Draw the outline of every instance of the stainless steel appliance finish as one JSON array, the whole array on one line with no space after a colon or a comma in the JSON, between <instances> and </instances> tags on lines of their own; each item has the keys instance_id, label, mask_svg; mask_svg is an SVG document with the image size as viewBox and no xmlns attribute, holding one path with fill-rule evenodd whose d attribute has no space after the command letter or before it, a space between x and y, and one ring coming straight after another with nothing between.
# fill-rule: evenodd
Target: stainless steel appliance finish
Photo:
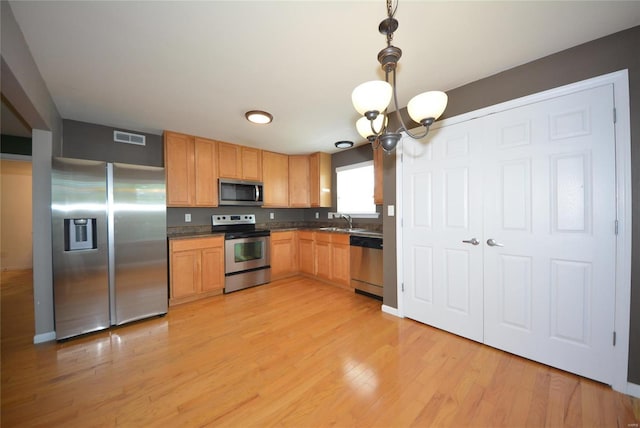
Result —
<instances>
[{"instance_id":1,"label":"stainless steel appliance finish","mask_svg":"<svg viewBox=\"0 0 640 428\"><path fill-rule=\"evenodd\" d=\"M61 158L54 158L52 162L52 222L55 318L56 338L60 340L156 315L166 314L168 302L165 189L163 168Z\"/></svg>"},{"instance_id":2,"label":"stainless steel appliance finish","mask_svg":"<svg viewBox=\"0 0 640 428\"><path fill-rule=\"evenodd\" d=\"M228 205L241 206L263 206L263 183L261 182L220 178L219 181L219 205L222 206Z\"/></svg>"},{"instance_id":3,"label":"stainless steel appliance finish","mask_svg":"<svg viewBox=\"0 0 640 428\"><path fill-rule=\"evenodd\" d=\"M350 242L351 286L358 292L380 298L383 296L383 238L351 235Z\"/></svg>"},{"instance_id":4,"label":"stainless steel appliance finish","mask_svg":"<svg viewBox=\"0 0 640 428\"><path fill-rule=\"evenodd\" d=\"M270 230L256 230L255 225L255 214L241 214L239 215L212 215L212 231L225 232L225 288L223 292L227 293L270 282L271 277L270 258Z\"/></svg>"}]
</instances>

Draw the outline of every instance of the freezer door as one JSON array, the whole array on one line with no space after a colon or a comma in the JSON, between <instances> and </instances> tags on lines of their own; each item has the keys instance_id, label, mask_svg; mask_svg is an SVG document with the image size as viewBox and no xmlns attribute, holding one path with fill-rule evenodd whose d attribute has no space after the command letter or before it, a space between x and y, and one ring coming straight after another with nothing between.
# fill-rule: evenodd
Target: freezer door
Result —
<instances>
[{"instance_id":1,"label":"freezer door","mask_svg":"<svg viewBox=\"0 0 640 428\"><path fill-rule=\"evenodd\" d=\"M114 227L112 228L114 241L113 268L112 324L118 325L156 315L167 313L168 298L165 181L164 168L139 166L115 163L112 166L112 184L109 188L113 189L111 210Z\"/></svg>"},{"instance_id":2,"label":"freezer door","mask_svg":"<svg viewBox=\"0 0 640 428\"><path fill-rule=\"evenodd\" d=\"M60 158L53 158L52 163L52 245L55 322L56 337L58 340L106 328L110 325L108 271L106 163L102 162Z\"/></svg>"}]
</instances>

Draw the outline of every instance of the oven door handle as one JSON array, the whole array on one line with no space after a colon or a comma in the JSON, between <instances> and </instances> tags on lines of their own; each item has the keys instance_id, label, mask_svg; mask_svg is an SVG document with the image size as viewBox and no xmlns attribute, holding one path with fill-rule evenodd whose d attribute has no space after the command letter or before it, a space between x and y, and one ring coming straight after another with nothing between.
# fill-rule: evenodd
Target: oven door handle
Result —
<instances>
[{"instance_id":1,"label":"oven door handle","mask_svg":"<svg viewBox=\"0 0 640 428\"><path fill-rule=\"evenodd\" d=\"M260 190L259 185L255 185L255 202L258 202L260 199Z\"/></svg>"}]
</instances>

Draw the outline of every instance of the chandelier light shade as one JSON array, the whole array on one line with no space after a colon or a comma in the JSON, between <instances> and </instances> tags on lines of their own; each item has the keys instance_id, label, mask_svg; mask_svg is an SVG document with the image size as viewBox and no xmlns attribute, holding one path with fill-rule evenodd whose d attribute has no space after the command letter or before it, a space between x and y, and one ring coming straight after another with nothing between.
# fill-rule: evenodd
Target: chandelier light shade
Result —
<instances>
[{"instance_id":1,"label":"chandelier light shade","mask_svg":"<svg viewBox=\"0 0 640 428\"><path fill-rule=\"evenodd\" d=\"M410 117L424 128L419 134L413 134L405 125L400 111L397 97L396 70L398 62L402 54L401 49L392 45L393 34L398 28L398 22L394 17L398 7L397 0L386 0L387 18L380 23L378 28L380 33L386 36L387 46L378 53L378 60L385 74L385 81L370 81L357 86L352 93L352 102L355 109L363 116L355 123L359 134L370 141L374 149L381 147L387 152L394 150L401 137L401 132L406 132L411 138L418 139L426 136L432 123L440 117L446 108L448 97L443 91L433 91L425 92L414 97L408 102L407 109ZM388 129L388 117L387 110L392 99L400 126L394 133Z\"/></svg>"},{"instance_id":2,"label":"chandelier light shade","mask_svg":"<svg viewBox=\"0 0 640 428\"><path fill-rule=\"evenodd\" d=\"M387 116L382 115L378 115L377 119L370 121L364 116L357 120L356 124L356 128L359 134L364 138L370 140L375 140L376 136L376 130L378 130L378 135L380 132L387 123Z\"/></svg>"},{"instance_id":3,"label":"chandelier light shade","mask_svg":"<svg viewBox=\"0 0 640 428\"><path fill-rule=\"evenodd\" d=\"M352 93L352 102L356 110L362 115L366 115L367 112L376 112L380 113L386 110L392 98L392 87L387 81L375 80L363 83L356 87Z\"/></svg>"},{"instance_id":4,"label":"chandelier light shade","mask_svg":"<svg viewBox=\"0 0 640 428\"><path fill-rule=\"evenodd\" d=\"M412 98L407 105L408 114L415 122L424 125L423 121L429 118L436 120L441 116L445 109L447 104L448 98L444 92L438 91L430 91L418 95Z\"/></svg>"}]
</instances>

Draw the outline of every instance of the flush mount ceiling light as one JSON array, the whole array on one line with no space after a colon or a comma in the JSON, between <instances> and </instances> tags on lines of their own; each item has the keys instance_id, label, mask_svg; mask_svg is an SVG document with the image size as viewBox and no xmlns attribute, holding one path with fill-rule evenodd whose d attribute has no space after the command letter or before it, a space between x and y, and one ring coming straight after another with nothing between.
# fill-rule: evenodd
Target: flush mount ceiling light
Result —
<instances>
[{"instance_id":1,"label":"flush mount ceiling light","mask_svg":"<svg viewBox=\"0 0 640 428\"><path fill-rule=\"evenodd\" d=\"M245 113L245 116L247 120L253 123L260 124L267 124L273 121L273 116L268 112L257 110L253 110Z\"/></svg>"},{"instance_id":2,"label":"flush mount ceiling light","mask_svg":"<svg viewBox=\"0 0 640 428\"><path fill-rule=\"evenodd\" d=\"M398 6L397 1L386 0L387 16L379 25L379 33L386 35L387 47L378 52L378 59L385 73L385 81L378 80L366 82L356 87L352 94L352 101L355 108L363 117L357 121L356 127L360 135L370 141L374 149L381 147L387 152L394 150L401 137L400 132L405 131L411 138L420 139L427 135L430 126L443 112L446 107L448 98L444 92L436 91L425 92L414 97L408 102L407 109L410 117L425 128L422 133L414 135L409 131L404 123L398 107L396 84L396 68L402 53L401 49L392 45L393 33L398 29L398 22L394 17ZM390 132L388 128L388 117L387 110L392 98L400 126L396 132Z\"/></svg>"},{"instance_id":3,"label":"flush mount ceiling light","mask_svg":"<svg viewBox=\"0 0 640 428\"><path fill-rule=\"evenodd\" d=\"M336 148L345 149L353 147L354 143L352 141L348 141L344 140L345 141L339 141L335 143L335 146Z\"/></svg>"}]
</instances>

